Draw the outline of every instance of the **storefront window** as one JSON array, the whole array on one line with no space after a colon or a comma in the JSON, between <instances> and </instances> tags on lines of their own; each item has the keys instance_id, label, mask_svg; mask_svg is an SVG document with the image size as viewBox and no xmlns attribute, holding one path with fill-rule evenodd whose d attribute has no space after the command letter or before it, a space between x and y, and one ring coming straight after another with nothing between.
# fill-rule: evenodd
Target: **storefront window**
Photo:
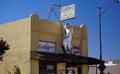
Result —
<instances>
[{"instance_id":1,"label":"storefront window","mask_svg":"<svg viewBox=\"0 0 120 74\"><path fill-rule=\"evenodd\" d=\"M81 74L81 66L77 64L73 63L67 63L66 69L66 71L67 69L66 74Z\"/></svg>"}]
</instances>

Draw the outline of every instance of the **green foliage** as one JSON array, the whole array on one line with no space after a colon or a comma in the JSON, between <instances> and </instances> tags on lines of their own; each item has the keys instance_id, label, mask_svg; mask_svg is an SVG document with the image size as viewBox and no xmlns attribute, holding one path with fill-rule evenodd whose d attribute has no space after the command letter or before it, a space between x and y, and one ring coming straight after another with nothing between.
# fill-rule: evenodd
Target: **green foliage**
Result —
<instances>
[{"instance_id":1,"label":"green foliage","mask_svg":"<svg viewBox=\"0 0 120 74\"><path fill-rule=\"evenodd\" d=\"M2 62L3 54L5 54L6 51L9 50L9 46L6 41L2 40L4 39L2 37L0 40L0 59Z\"/></svg>"}]
</instances>

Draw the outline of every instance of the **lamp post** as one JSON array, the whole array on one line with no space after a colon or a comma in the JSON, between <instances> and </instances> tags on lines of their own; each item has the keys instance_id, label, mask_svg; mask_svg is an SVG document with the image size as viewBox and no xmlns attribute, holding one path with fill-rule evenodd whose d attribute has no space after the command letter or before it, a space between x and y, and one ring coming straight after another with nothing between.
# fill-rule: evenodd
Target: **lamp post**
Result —
<instances>
[{"instance_id":1,"label":"lamp post","mask_svg":"<svg viewBox=\"0 0 120 74\"><path fill-rule=\"evenodd\" d=\"M102 8L99 6L98 8L99 12L98 17L99 15L99 36L100 40L99 38L100 42L100 65L98 67L100 70L100 74L103 74L103 72L106 67L104 64L104 62L102 60L102 38L101 25L101 17L113 4L118 3L120 2L120 0L115 0L109 4L105 9L106 10L101 11Z\"/></svg>"}]
</instances>

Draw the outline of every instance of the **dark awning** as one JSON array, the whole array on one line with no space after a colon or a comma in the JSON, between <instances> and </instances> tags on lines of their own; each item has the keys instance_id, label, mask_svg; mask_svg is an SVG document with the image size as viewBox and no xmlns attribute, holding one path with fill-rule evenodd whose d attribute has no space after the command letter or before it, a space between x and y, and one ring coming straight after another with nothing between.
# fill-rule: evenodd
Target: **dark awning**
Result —
<instances>
[{"instance_id":1,"label":"dark awning","mask_svg":"<svg viewBox=\"0 0 120 74\"><path fill-rule=\"evenodd\" d=\"M73 54L64 54L50 53L46 53L34 51L31 51L31 59L34 60L48 61L61 62L72 62L70 63L74 62L72 63L85 64L91 65L95 64L99 64L100 62L100 60L95 58L82 56L78 56Z\"/></svg>"}]
</instances>

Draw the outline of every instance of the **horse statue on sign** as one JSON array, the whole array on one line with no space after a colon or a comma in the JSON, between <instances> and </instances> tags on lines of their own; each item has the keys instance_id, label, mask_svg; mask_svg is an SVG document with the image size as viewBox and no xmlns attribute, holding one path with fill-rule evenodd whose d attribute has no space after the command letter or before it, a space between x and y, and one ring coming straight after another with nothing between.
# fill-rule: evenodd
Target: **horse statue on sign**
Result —
<instances>
[{"instance_id":1,"label":"horse statue on sign","mask_svg":"<svg viewBox=\"0 0 120 74\"><path fill-rule=\"evenodd\" d=\"M64 27L66 35L65 36L63 40L63 47L62 48L64 53L69 53L67 54L72 53L71 49L72 51L71 39L72 41L73 28L68 28L68 24L65 24Z\"/></svg>"}]
</instances>

